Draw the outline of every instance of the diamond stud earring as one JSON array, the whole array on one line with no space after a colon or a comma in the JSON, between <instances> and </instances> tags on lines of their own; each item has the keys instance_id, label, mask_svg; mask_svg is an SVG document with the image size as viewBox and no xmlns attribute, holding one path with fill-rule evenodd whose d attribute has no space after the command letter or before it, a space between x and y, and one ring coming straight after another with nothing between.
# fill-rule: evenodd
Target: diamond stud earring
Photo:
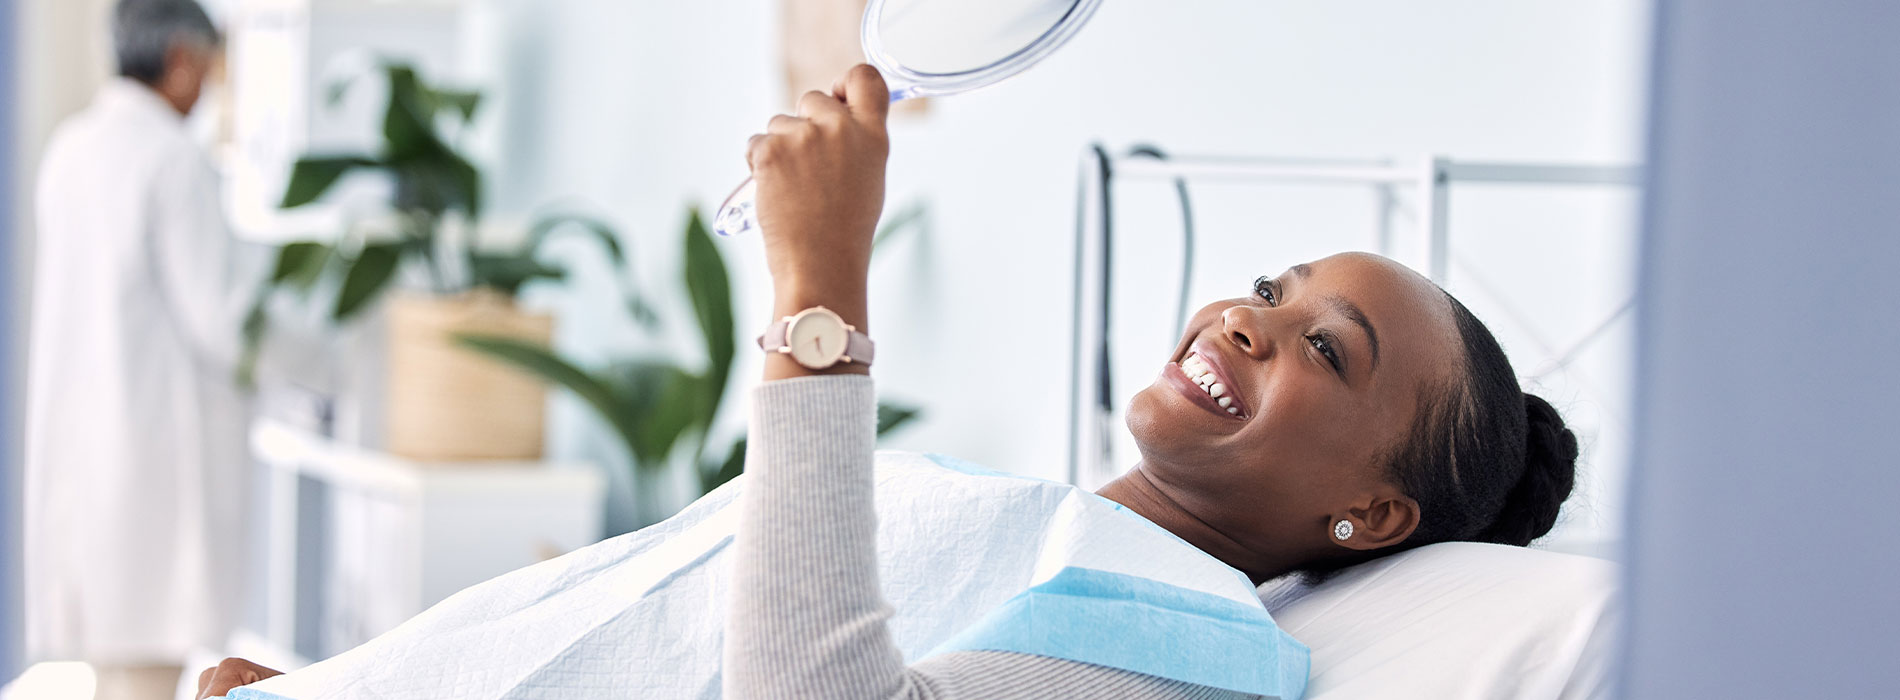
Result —
<instances>
[{"instance_id":1,"label":"diamond stud earring","mask_svg":"<svg viewBox=\"0 0 1900 700\"><path fill-rule=\"evenodd\" d=\"M1350 538L1354 531L1354 527L1350 521L1342 519L1336 523L1332 530L1337 540L1344 541Z\"/></svg>"}]
</instances>

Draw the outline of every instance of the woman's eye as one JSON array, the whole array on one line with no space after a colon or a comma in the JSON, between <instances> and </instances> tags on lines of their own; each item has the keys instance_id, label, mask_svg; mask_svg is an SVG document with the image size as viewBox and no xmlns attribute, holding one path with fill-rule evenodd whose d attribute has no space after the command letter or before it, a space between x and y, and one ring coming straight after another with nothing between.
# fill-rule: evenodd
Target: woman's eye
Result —
<instances>
[{"instance_id":1,"label":"woman's eye","mask_svg":"<svg viewBox=\"0 0 1900 700\"><path fill-rule=\"evenodd\" d=\"M1267 276L1261 276L1254 281L1253 288L1254 293L1263 300L1270 306L1277 306L1278 302L1277 294L1274 289L1273 280Z\"/></svg>"},{"instance_id":2,"label":"woman's eye","mask_svg":"<svg viewBox=\"0 0 1900 700\"><path fill-rule=\"evenodd\" d=\"M1333 367L1336 371L1341 369L1341 365L1337 351L1330 340L1322 335L1307 336L1309 342Z\"/></svg>"}]
</instances>

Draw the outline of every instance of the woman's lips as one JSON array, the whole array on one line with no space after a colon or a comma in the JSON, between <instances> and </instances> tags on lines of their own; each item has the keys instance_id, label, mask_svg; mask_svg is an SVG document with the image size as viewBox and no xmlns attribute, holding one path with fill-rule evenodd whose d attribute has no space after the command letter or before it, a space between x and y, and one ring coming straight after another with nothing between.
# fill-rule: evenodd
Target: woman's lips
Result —
<instances>
[{"instance_id":1,"label":"woman's lips","mask_svg":"<svg viewBox=\"0 0 1900 700\"><path fill-rule=\"evenodd\" d=\"M1226 419L1244 421L1247 417L1244 408L1237 414L1230 414L1218 404L1216 399L1208 394L1206 390L1185 375L1178 362L1170 362L1164 367L1163 375L1175 389L1186 396L1190 401L1212 413Z\"/></svg>"}]
</instances>

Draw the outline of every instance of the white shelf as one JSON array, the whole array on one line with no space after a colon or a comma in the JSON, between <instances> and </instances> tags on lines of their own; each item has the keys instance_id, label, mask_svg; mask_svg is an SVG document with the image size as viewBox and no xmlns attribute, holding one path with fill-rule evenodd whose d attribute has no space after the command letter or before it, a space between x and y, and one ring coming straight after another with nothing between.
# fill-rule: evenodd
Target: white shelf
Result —
<instances>
[{"instance_id":1,"label":"white shelf","mask_svg":"<svg viewBox=\"0 0 1900 700\"><path fill-rule=\"evenodd\" d=\"M425 463L342 444L281 423L260 420L251 433L252 447L268 474L264 579L265 619L257 634L280 650L318 659L379 635L461 589L598 541L602 527L605 474L585 463L508 462Z\"/></svg>"},{"instance_id":2,"label":"white shelf","mask_svg":"<svg viewBox=\"0 0 1900 700\"><path fill-rule=\"evenodd\" d=\"M449 462L417 462L376 451L338 444L302 430L269 420L258 422L252 433L252 446L258 457L277 468L294 470L335 487L398 498L419 498L431 492L447 489L471 492L511 493L519 495L581 493L604 488L603 476L589 464L579 462L567 463L503 461Z\"/></svg>"}]
</instances>

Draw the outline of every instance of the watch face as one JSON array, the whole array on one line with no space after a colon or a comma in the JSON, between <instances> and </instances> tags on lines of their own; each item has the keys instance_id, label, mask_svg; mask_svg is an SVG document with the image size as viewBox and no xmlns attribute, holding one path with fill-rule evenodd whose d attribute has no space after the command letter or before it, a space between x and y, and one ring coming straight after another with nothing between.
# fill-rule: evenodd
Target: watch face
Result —
<instances>
[{"instance_id":1,"label":"watch face","mask_svg":"<svg viewBox=\"0 0 1900 700\"><path fill-rule=\"evenodd\" d=\"M840 317L827 311L808 311L795 316L786 331L786 341L794 360L809 368L820 369L832 366L844 355L849 335Z\"/></svg>"}]
</instances>

